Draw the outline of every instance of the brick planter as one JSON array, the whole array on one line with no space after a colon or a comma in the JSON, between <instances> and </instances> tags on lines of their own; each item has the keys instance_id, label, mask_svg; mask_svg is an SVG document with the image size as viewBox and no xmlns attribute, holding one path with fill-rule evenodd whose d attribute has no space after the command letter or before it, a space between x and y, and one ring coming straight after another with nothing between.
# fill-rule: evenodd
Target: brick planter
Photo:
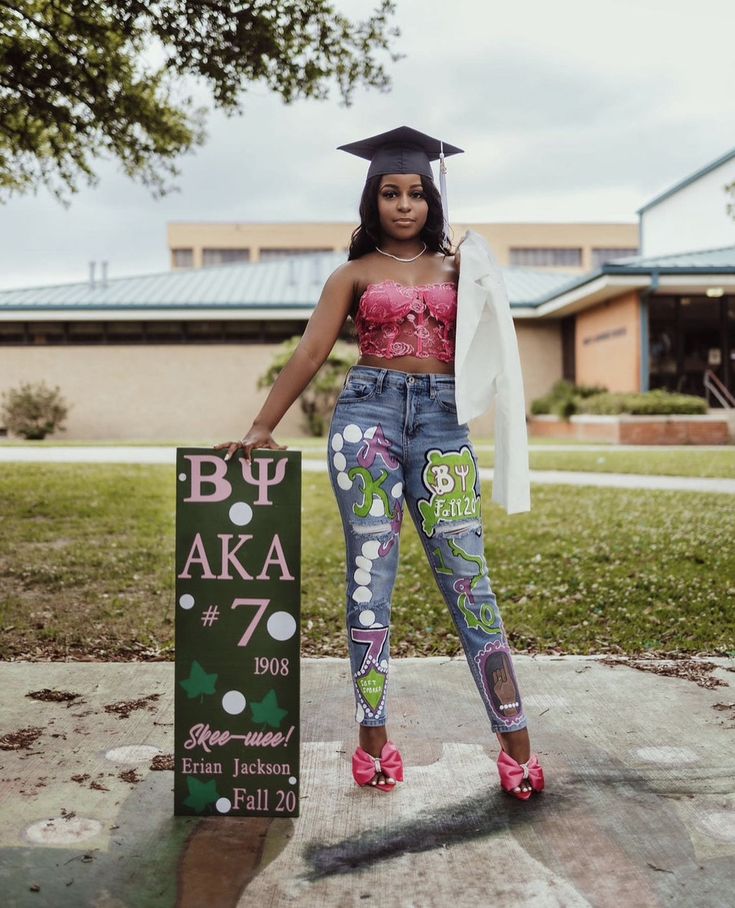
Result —
<instances>
[{"instance_id":1,"label":"brick planter","mask_svg":"<svg viewBox=\"0 0 735 908\"><path fill-rule=\"evenodd\" d=\"M643 416L623 414L619 415L573 415L569 422L552 415L538 415L529 417L528 432L530 438L546 438L598 441L621 444L660 445L694 445L731 444L730 431L727 417L713 414L703 415L669 415Z\"/></svg>"}]
</instances>

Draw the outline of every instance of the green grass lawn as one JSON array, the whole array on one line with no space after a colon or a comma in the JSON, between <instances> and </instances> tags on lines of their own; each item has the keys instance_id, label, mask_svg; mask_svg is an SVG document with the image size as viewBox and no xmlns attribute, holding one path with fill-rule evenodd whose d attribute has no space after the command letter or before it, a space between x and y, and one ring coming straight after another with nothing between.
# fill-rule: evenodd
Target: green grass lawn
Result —
<instances>
[{"instance_id":1,"label":"green grass lawn","mask_svg":"<svg viewBox=\"0 0 735 908\"><path fill-rule=\"evenodd\" d=\"M517 652L677 652L724 654L735 652L735 508L730 495L552 486L533 486L531 512L509 516L490 500L490 483L482 484L487 558L491 580L511 643ZM158 654L172 659L174 628L174 470L168 466L4 464L0 472L0 623L3 629L0 658L136 658ZM336 504L326 474L303 474L303 654L346 656L343 625L344 540ZM399 571L393 603L392 654L457 654L459 641L408 514L402 533ZM643 472L647 457L639 456L634 472Z\"/></svg>"},{"instance_id":2,"label":"green grass lawn","mask_svg":"<svg viewBox=\"0 0 735 908\"><path fill-rule=\"evenodd\" d=\"M604 450L586 450L583 443L575 444L580 450L564 451L542 450L547 445L559 444L544 439L543 443L530 441L529 466L534 470L553 470L618 473L735 479L735 445L722 446L721 450L699 450L695 445L688 449L641 451L618 450L614 444ZM313 458L326 456L327 439L307 439L277 440L281 443L303 451L305 457ZM487 450L493 444L491 439L473 439L480 467L494 467L494 450Z\"/></svg>"},{"instance_id":3,"label":"green grass lawn","mask_svg":"<svg viewBox=\"0 0 735 908\"><path fill-rule=\"evenodd\" d=\"M579 447L580 451L543 451L544 447L562 443L552 439L540 439L530 441L529 463L532 470L562 470L592 472L633 473L652 475L685 476L735 479L735 445L722 446L721 450L700 450L695 446L685 449L640 452L616 449L614 444L603 450L584 450L587 443L571 441L562 444ZM170 441L166 442L114 441L60 442L49 439L41 442L33 442L33 446L111 446L115 445L134 446L209 446L211 441ZM327 438L281 436L276 432L277 442L302 451L305 458L325 458L327 447ZM481 467L493 467L495 451L487 449L492 446L492 438L472 438ZM3 440L2 446L15 446L22 442Z\"/></svg>"}]
</instances>

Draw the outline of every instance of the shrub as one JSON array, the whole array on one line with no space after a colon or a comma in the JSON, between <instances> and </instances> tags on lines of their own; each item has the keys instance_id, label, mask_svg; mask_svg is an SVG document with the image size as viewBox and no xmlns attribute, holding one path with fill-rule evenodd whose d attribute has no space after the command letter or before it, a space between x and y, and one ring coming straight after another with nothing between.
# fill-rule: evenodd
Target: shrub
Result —
<instances>
[{"instance_id":1,"label":"shrub","mask_svg":"<svg viewBox=\"0 0 735 908\"><path fill-rule=\"evenodd\" d=\"M603 386L593 386L575 385L566 379L560 379L554 383L550 392L539 398L534 399L531 403L531 411L532 415L551 414L567 419L577 411L580 400L605 392L607 388Z\"/></svg>"},{"instance_id":2,"label":"shrub","mask_svg":"<svg viewBox=\"0 0 735 908\"><path fill-rule=\"evenodd\" d=\"M706 400L696 396L669 392L664 389L656 389L648 392L636 393L599 394L580 403L578 412L594 414L614 414L625 413L635 415L705 414L708 410Z\"/></svg>"},{"instance_id":3,"label":"shrub","mask_svg":"<svg viewBox=\"0 0 735 908\"><path fill-rule=\"evenodd\" d=\"M322 436L326 434L330 418L343 384L345 372L357 361L357 350L345 341L337 341L326 360L299 398L301 409L305 417L304 423L307 430L312 436ZM268 369L257 381L258 388L268 387L272 385L293 354L301 338L296 335L281 344Z\"/></svg>"},{"instance_id":4,"label":"shrub","mask_svg":"<svg viewBox=\"0 0 735 908\"><path fill-rule=\"evenodd\" d=\"M704 399L696 396L674 393L661 389L638 393L624 392L610 392L602 386L576 386L567 380L558 380L548 394L532 401L531 410L532 415L545 414L552 414L566 420L574 413L604 415L628 414L637 415L702 414L707 413L707 404Z\"/></svg>"},{"instance_id":5,"label":"shrub","mask_svg":"<svg viewBox=\"0 0 735 908\"><path fill-rule=\"evenodd\" d=\"M51 389L43 381L36 384L23 383L17 388L11 389L3 394L2 415L9 432L29 440L38 440L55 431L64 431L63 423L68 413L68 407L62 397L58 386Z\"/></svg>"}]
</instances>

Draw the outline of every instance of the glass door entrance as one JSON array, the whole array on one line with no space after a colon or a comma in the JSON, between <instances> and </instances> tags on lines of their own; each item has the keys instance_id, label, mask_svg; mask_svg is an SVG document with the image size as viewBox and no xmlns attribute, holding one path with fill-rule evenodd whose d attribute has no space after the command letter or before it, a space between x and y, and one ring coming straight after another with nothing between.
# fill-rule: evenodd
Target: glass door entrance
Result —
<instances>
[{"instance_id":1,"label":"glass door entrance","mask_svg":"<svg viewBox=\"0 0 735 908\"><path fill-rule=\"evenodd\" d=\"M703 296L654 296L649 301L649 389L661 388L707 398L704 382L705 372L710 369L731 392L735 394L735 297L710 298ZM709 406L719 406L719 402L710 395Z\"/></svg>"}]
</instances>

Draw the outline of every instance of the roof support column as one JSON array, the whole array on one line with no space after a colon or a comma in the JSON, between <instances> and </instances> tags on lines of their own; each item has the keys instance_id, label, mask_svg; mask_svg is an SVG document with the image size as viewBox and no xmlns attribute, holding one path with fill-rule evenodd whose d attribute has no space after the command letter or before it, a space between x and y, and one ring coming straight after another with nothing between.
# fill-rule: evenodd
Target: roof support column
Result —
<instances>
[{"instance_id":1,"label":"roof support column","mask_svg":"<svg viewBox=\"0 0 735 908\"><path fill-rule=\"evenodd\" d=\"M649 300L659 284L659 272L655 268L652 273L650 285L640 293L639 301L640 323L640 362L639 391L644 392L650 391L650 343L649 328L650 324L649 311Z\"/></svg>"}]
</instances>

